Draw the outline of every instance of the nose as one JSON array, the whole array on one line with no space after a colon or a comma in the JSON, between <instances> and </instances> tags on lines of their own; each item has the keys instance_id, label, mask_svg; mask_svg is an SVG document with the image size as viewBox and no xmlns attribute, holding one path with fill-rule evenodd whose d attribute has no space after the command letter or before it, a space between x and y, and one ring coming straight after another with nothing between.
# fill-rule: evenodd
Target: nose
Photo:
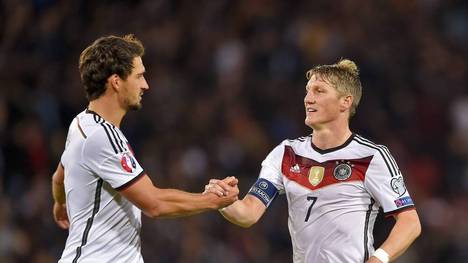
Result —
<instances>
[{"instance_id":1,"label":"nose","mask_svg":"<svg viewBox=\"0 0 468 263\"><path fill-rule=\"evenodd\" d=\"M149 88L149 86L146 80L147 79L145 79L143 84L141 88L144 90L148 90Z\"/></svg>"},{"instance_id":2,"label":"nose","mask_svg":"<svg viewBox=\"0 0 468 263\"><path fill-rule=\"evenodd\" d=\"M313 97L312 92L308 92L310 91L306 92L306 94L304 98L304 104L313 104L315 102Z\"/></svg>"}]
</instances>

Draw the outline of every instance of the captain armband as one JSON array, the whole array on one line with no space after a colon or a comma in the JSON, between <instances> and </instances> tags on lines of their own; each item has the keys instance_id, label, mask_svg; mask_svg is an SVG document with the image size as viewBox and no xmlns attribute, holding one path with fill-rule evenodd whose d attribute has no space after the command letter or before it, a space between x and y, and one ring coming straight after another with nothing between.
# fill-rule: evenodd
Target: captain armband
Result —
<instances>
[{"instance_id":1,"label":"captain armband","mask_svg":"<svg viewBox=\"0 0 468 263\"><path fill-rule=\"evenodd\" d=\"M278 194L278 189L269 181L265 179L261 178L259 178L251 188L248 193L256 197L265 204L266 207L268 207Z\"/></svg>"}]
</instances>

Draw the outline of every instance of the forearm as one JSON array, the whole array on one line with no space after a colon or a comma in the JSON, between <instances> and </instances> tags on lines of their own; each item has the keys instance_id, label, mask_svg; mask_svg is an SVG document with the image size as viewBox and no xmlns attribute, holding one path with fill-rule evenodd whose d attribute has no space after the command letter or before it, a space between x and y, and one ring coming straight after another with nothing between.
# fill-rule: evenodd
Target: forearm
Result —
<instances>
[{"instance_id":1,"label":"forearm","mask_svg":"<svg viewBox=\"0 0 468 263\"><path fill-rule=\"evenodd\" d=\"M58 184L53 181L52 184L52 189L54 201L60 204L65 204L66 200L65 196L64 185L62 184Z\"/></svg>"},{"instance_id":2,"label":"forearm","mask_svg":"<svg viewBox=\"0 0 468 263\"><path fill-rule=\"evenodd\" d=\"M152 218L167 217L178 217L196 214L207 210L211 210L226 206L237 200L238 190L233 190L225 196L219 197L213 193L203 194L196 194L174 189L162 189L153 185L150 179L146 174L130 186L120 191L123 196L143 211L144 214Z\"/></svg>"},{"instance_id":3,"label":"forearm","mask_svg":"<svg viewBox=\"0 0 468 263\"><path fill-rule=\"evenodd\" d=\"M230 222L237 225L245 228L249 227L253 224L252 219L248 217L247 209L243 203L241 199L229 206L219 210L223 217L227 219Z\"/></svg>"},{"instance_id":4,"label":"forearm","mask_svg":"<svg viewBox=\"0 0 468 263\"><path fill-rule=\"evenodd\" d=\"M52 177L52 193L54 201L60 204L65 204L66 200L65 193L63 168L60 163Z\"/></svg>"},{"instance_id":5,"label":"forearm","mask_svg":"<svg viewBox=\"0 0 468 263\"><path fill-rule=\"evenodd\" d=\"M246 195L243 200L239 200L228 206L218 211L230 222L239 226L246 228L251 226L256 223L263 214L266 209L265 205L255 197L250 195Z\"/></svg>"},{"instance_id":6,"label":"forearm","mask_svg":"<svg viewBox=\"0 0 468 263\"><path fill-rule=\"evenodd\" d=\"M214 204L213 199L217 197L213 194L202 194L190 193L174 189L157 189L155 192L156 199L153 203L157 204L153 207L154 211L150 213L152 217L159 217L166 218L186 216L196 214L205 211L209 210L213 210L217 208Z\"/></svg>"},{"instance_id":7,"label":"forearm","mask_svg":"<svg viewBox=\"0 0 468 263\"><path fill-rule=\"evenodd\" d=\"M396 222L388 237L385 241L380 248L386 251L389 255L390 261L392 261L396 259L405 252L408 248L421 233L421 228L420 224L419 219L415 210L410 211L406 211L404 216L400 216L400 217Z\"/></svg>"}]
</instances>

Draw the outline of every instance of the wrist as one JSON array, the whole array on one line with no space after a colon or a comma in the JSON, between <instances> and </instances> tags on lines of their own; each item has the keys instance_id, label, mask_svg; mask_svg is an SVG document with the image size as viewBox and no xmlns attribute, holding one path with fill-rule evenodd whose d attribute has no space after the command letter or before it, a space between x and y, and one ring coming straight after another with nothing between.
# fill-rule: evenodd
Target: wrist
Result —
<instances>
[{"instance_id":1,"label":"wrist","mask_svg":"<svg viewBox=\"0 0 468 263\"><path fill-rule=\"evenodd\" d=\"M206 207L210 210L217 210L219 207L217 200L218 199L216 195L211 193L207 193L205 194L201 194L202 198L204 198L206 202Z\"/></svg>"},{"instance_id":2,"label":"wrist","mask_svg":"<svg viewBox=\"0 0 468 263\"><path fill-rule=\"evenodd\" d=\"M389 261L389 255L386 251L381 248L379 248L374 252L373 256L380 260L383 263L388 263Z\"/></svg>"}]
</instances>

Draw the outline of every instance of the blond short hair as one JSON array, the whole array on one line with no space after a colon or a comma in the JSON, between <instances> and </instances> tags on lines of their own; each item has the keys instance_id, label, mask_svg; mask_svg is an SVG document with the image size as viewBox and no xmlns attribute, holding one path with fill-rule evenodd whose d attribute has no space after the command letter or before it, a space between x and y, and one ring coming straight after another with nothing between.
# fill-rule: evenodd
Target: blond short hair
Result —
<instances>
[{"instance_id":1,"label":"blond short hair","mask_svg":"<svg viewBox=\"0 0 468 263\"><path fill-rule=\"evenodd\" d=\"M357 107L360 101L362 94L362 88L359 76L359 72L358 68L354 62L350 60L346 59L342 59L335 64L329 65L320 65L313 68L306 72L306 77L309 81L313 74L322 79L332 85L337 90L340 95L351 95L353 99L352 105L350 109L350 117L354 115Z\"/></svg>"}]
</instances>

